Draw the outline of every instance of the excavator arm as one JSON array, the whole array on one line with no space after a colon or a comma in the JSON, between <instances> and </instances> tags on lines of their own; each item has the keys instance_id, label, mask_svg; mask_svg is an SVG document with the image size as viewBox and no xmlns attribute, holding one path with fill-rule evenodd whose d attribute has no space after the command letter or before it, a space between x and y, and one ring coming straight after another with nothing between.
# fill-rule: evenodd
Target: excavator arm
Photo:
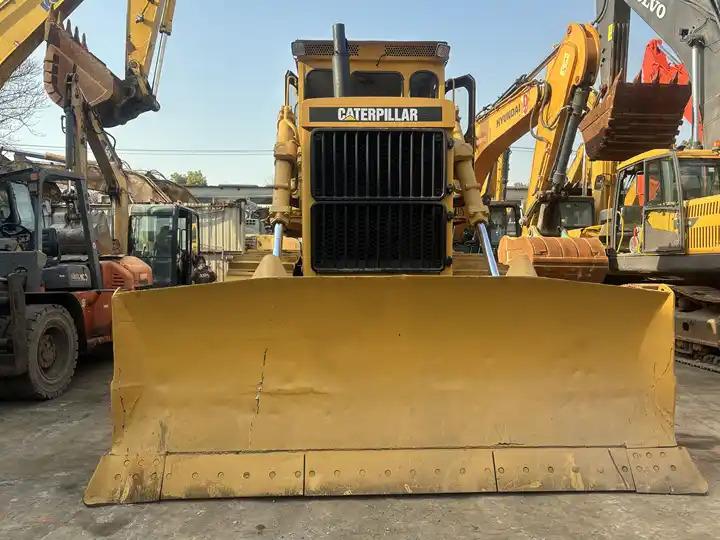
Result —
<instances>
[{"instance_id":1,"label":"excavator arm","mask_svg":"<svg viewBox=\"0 0 720 540\"><path fill-rule=\"evenodd\" d=\"M157 95L167 39L171 33L176 0L128 0L127 19L126 68L126 76L135 80L141 88L143 93ZM156 45L158 49L157 60L153 74Z\"/></svg>"},{"instance_id":2,"label":"excavator arm","mask_svg":"<svg viewBox=\"0 0 720 540\"><path fill-rule=\"evenodd\" d=\"M60 20L64 19L81 4L83 0L59 0L54 2L33 0L0 0L0 87L4 84L15 70L43 41L45 24L51 12L50 5L52 4L56 13Z\"/></svg>"},{"instance_id":3,"label":"excavator arm","mask_svg":"<svg viewBox=\"0 0 720 540\"><path fill-rule=\"evenodd\" d=\"M66 118L73 118L67 129L67 145L68 165L78 173L85 174L87 166L87 143L90 147L106 180L107 188L114 206L114 250L118 253L128 253L129 202L129 180L105 128L125 123L146 111L159 109L156 96L166 39L170 35L175 4L175 0L128 0L126 60L126 77L122 81L88 50L84 34L80 39L80 32L69 24L64 29L57 17L50 17L46 23L45 36L48 46L45 62L45 87L51 98L66 109ZM154 75L151 71L155 47L159 36L160 44Z\"/></svg>"},{"instance_id":4,"label":"excavator arm","mask_svg":"<svg viewBox=\"0 0 720 540\"><path fill-rule=\"evenodd\" d=\"M494 104L479 114L475 122L476 146L474 165L476 180L484 184L483 193L492 197L497 196L498 188L492 171L501 155L524 134L531 132L536 141L526 208L532 218L538 201L546 196L549 190L559 193L567 181L566 173L578 124L585 109L598 70L599 38L594 28L587 24L570 24L563 40L542 63L529 74L522 77ZM537 79L544 68L548 68L544 80Z\"/></svg>"},{"instance_id":5,"label":"excavator arm","mask_svg":"<svg viewBox=\"0 0 720 540\"><path fill-rule=\"evenodd\" d=\"M542 107L544 88L541 82L534 80L530 80L517 86L507 95L478 115L475 124L476 148L474 158L474 167L476 180L484 186L482 192L491 197L498 188L495 182L495 177L491 175L498 161L509 147L530 130L537 121L537 112Z\"/></svg>"}]
</instances>

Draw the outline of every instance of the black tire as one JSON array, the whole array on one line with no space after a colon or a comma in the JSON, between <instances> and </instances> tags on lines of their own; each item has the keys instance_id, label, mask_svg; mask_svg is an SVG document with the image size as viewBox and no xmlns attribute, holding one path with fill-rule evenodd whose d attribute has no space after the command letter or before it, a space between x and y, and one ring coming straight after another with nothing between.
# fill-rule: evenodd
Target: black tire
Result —
<instances>
[{"instance_id":1,"label":"black tire","mask_svg":"<svg viewBox=\"0 0 720 540\"><path fill-rule=\"evenodd\" d=\"M21 376L0 380L0 394L3 398L49 400L60 396L70 384L77 364L78 352L78 332L73 318L65 308L59 305L29 305L27 311L28 371Z\"/></svg>"}]
</instances>

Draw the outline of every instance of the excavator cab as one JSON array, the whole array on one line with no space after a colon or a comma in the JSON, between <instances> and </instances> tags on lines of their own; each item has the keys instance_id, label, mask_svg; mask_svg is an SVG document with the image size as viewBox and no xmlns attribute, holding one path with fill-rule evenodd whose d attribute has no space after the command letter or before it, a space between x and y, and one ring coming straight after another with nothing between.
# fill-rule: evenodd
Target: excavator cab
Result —
<instances>
[{"instance_id":1,"label":"excavator cab","mask_svg":"<svg viewBox=\"0 0 720 540\"><path fill-rule=\"evenodd\" d=\"M713 233L720 193L720 154L711 150L684 149L675 151L657 150L642 154L619 165L614 190L611 209L603 212L607 240L611 255L611 274L640 276L649 272L664 274L670 282L679 277L692 277L710 282L720 265L711 262L717 250ZM687 263L691 260L677 255L705 255L705 263L701 265Z\"/></svg>"},{"instance_id":2,"label":"excavator cab","mask_svg":"<svg viewBox=\"0 0 720 540\"><path fill-rule=\"evenodd\" d=\"M510 201L492 201L488 204L489 214L488 228L492 245L496 251L501 238L504 236L516 237L521 235L521 213L519 203Z\"/></svg>"},{"instance_id":3,"label":"excavator cab","mask_svg":"<svg viewBox=\"0 0 720 540\"><path fill-rule=\"evenodd\" d=\"M129 235L130 245L130 254L143 260L152 268L155 287L162 287L191 284L194 270L199 257L199 217L196 211L184 206L171 204L136 204L131 206L130 231Z\"/></svg>"},{"instance_id":4,"label":"excavator cab","mask_svg":"<svg viewBox=\"0 0 720 540\"><path fill-rule=\"evenodd\" d=\"M538 209L537 229L540 235L552 237L562 237L572 230L581 229L592 226L594 222L594 200L591 196L575 195L565 195L560 198L549 203L542 203Z\"/></svg>"}]
</instances>

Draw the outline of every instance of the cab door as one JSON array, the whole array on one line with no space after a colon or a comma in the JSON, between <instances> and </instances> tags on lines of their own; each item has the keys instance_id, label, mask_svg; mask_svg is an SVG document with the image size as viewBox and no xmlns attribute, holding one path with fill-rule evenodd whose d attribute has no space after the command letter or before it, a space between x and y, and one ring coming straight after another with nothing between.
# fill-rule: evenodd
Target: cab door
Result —
<instances>
[{"instance_id":1,"label":"cab door","mask_svg":"<svg viewBox=\"0 0 720 540\"><path fill-rule=\"evenodd\" d=\"M646 161L643 188L643 192L639 196L643 209L642 220L642 237L641 252L646 253L675 253L684 251L684 218L682 210L682 194L677 172L677 158L674 153L668 156Z\"/></svg>"}]
</instances>

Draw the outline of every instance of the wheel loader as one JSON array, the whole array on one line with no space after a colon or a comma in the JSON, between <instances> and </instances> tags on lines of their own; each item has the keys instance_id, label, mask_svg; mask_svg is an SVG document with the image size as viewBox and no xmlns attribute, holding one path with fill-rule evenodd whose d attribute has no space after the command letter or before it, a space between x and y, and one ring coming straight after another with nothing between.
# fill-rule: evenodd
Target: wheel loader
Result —
<instances>
[{"instance_id":1,"label":"wheel loader","mask_svg":"<svg viewBox=\"0 0 720 540\"><path fill-rule=\"evenodd\" d=\"M346 41L342 24L333 28L333 40L297 40L291 45L298 73L286 76L286 100L279 113L273 203L274 253L263 258L252 279L191 287L117 293L113 299L115 366L111 390L113 432L111 450L101 458L83 497L88 505L205 498L444 493L502 493L560 491L628 491L646 493L705 493L708 485L674 435L673 296L665 287L629 288L533 277L522 271L522 259L501 278L490 249L484 250L493 276L459 276L455 271L453 236L455 194L463 194L463 215L489 247L487 208L473 170L474 130L460 128L454 93L467 90L471 98L464 118L474 119L474 80L470 77L444 78L451 47L445 42ZM302 242L301 276L291 277L280 262L285 229L299 216ZM213 317L189 323L180 305L195 305ZM561 322L593 320L592 331L559 328Z\"/></svg>"}]
</instances>

